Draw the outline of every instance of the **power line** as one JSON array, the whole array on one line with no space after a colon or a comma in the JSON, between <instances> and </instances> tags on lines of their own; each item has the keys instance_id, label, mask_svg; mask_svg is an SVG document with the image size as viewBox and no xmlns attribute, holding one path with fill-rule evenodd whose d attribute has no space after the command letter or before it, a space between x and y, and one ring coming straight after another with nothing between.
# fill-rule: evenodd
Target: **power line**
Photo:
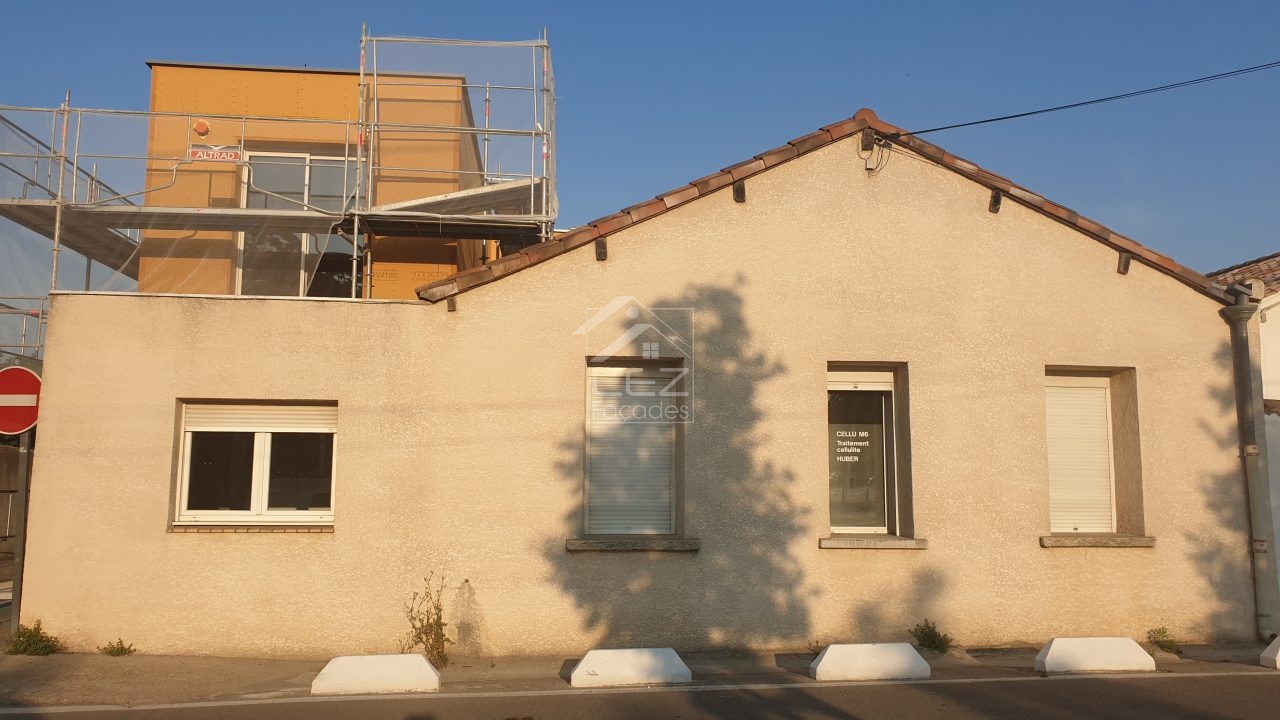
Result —
<instances>
[{"instance_id":1,"label":"power line","mask_svg":"<svg viewBox=\"0 0 1280 720\"><path fill-rule=\"evenodd\" d=\"M1280 60L1263 64L1216 74L1199 78L1121 94L1026 112L985 119L937 127L919 131L899 133L890 137L912 136L1009 120L1082 107L1135 97L1256 72L1263 70L1280 67Z\"/></svg>"}]
</instances>

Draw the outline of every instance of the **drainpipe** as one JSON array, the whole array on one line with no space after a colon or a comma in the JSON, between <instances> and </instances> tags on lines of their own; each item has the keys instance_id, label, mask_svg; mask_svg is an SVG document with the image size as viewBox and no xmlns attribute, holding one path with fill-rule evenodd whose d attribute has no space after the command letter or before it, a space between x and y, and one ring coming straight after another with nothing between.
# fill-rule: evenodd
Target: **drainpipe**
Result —
<instances>
[{"instance_id":1,"label":"drainpipe","mask_svg":"<svg viewBox=\"0 0 1280 720\"><path fill-rule=\"evenodd\" d=\"M1239 436L1239 447L1246 484L1250 540L1250 555L1252 567L1257 631L1259 639L1268 642L1275 637L1276 630L1274 613L1280 603L1280 580L1277 576L1275 556L1275 530L1272 524L1270 490L1264 455L1260 450L1257 430L1264 424L1261 379L1253 360L1249 325L1257 310L1248 287L1237 284L1227 290L1234 298L1234 304L1221 310L1220 314L1230 326L1232 363Z\"/></svg>"}]
</instances>

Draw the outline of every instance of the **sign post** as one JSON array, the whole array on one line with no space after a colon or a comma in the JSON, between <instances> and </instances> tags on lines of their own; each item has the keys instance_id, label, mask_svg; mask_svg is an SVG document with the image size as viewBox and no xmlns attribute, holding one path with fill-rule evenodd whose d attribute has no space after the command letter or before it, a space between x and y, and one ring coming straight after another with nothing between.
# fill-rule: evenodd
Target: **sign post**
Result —
<instances>
[{"instance_id":1,"label":"sign post","mask_svg":"<svg viewBox=\"0 0 1280 720\"><path fill-rule=\"evenodd\" d=\"M20 619L25 552L26 526L29 481L31 464L30 457L32 430L27 430L20 435L17 475L17 491L14 498L18 511L13 515L14 553L13 575L9 623L10 635L17 632Z\"/></svg>"},{"instance_id":2,"label":"sign post","mask_svg":"<svg viewBox=\"0 0 1280 720\"><path fill-rule=\"evenodd\" d=\"M26 525L33 431L38 413L38 402L41 380L37 374L18 365L0 369L0 434L11 435L20 434L19 445L16 502L18 508L14 516L14 574L10 612L10 633L16 632L21 616L22 583L25 553Z\"/></svg>"}]
</instances>

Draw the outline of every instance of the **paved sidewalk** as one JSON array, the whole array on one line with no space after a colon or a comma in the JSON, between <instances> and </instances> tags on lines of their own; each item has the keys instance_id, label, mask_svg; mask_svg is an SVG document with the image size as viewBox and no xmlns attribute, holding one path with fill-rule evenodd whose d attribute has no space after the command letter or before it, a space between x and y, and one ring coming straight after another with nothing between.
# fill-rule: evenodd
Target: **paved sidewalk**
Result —
<instances>
[{"instance_id":1,"label":"paved sidewalk","mask_svg":"<svg viewBox=\"0 0 1280 720\"><path fill-rule=\"evenodd\" d=\"M73 653L39 657L0 656L0 707L74 705L135 706L209 701L274 699L304 697L325 661L142 655L119 657ZM455 658L442 673L442 694L493 694L569 690L568 676L578 658L577 657ZM814 685L806 672L813 653L755 653L681 653L699 686L758 685ZM987 678L1035 678L1032 664L1037 648L1027 647L955 651L944 656L926 652L935 680L971 680ZM1182 658L1161 653L1156 662L1159 673L1276 673L1257 664L1261 643L1187 648Z\"/></svg>"}]
</instances>

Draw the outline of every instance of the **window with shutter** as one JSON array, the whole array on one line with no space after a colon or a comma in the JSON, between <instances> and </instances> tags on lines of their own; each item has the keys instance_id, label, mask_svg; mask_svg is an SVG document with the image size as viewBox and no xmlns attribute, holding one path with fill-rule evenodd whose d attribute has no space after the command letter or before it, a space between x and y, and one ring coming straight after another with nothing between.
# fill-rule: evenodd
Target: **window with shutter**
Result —
<instances>
[{"instance_id":1,"label":"window with shutter","mask_svg":"<svg viewBox=\"0 0 1280 720\"><path fill-rule=\"evenodd\" d=\"M1110 379L1106 377L1048 376L1046 380L1046 418L1050 505L1050 530L1054 533L1113 533L1116 529L1115 498L1110 400Z\"/></svg>"},{"instance_id":2,"label":"window with shutter","mask_svg":"<svg viewBox=\"0 0 1280 720\"><path fill-rule=\"evenodd\" d=\"M671 390L682 374L653 367L612 367L592 366L588 368L585 529L587 535L669 535L677 533L676 501L679 479L677 462L681 425L672 421L672 409L681 398Z\"/></svg>"},{"instance_id":3,"label":"window with shutter","mask_svg":"<svg viewBox=\"0 0 1280 720\"><path fill-rule=\"evenodd\" d=\"M337 406L313 404L273 405L186 403L183 408L182 460L177 522L181 524L233 524L330 523L333 518L332 496L337 415Z\"/></svg>"}]
</instances>

